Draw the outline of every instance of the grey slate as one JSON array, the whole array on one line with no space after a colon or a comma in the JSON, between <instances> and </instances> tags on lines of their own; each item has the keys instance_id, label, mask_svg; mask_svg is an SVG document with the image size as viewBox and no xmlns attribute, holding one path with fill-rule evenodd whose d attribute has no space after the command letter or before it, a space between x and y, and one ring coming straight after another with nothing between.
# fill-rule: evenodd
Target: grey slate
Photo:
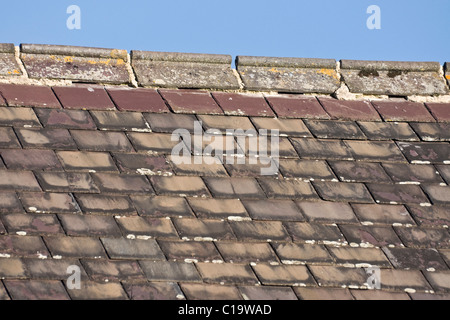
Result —
<instances>
[{"instance_id":1,"label":"grey slate","mask_svg":"<svg viewBox=\"0 0 450 320\"><path fill-rule=\"evenodd\" d=\"M44 78L103 83L114 84L125 84L129 82L129 75L126 65L128 53L124 50L68 46L51 45L21 44L21 59L24 64L30 78L34 78L39 79Z\"/></svg>"},{"instance_id":2,"label":"grey slate","mask_svg":"<svg viewBox=\"0 0 450 320\"><path fill-rule=\"evenodd\" d=\"M147 51L131 51L132 66L135 72L139 85L144 86L151 86L167 88L184 88L207 89L211 88L220 89L239 89L239 83L231 68L232 57L228 55L206 54L182 53L153 52Z\"/></svg>"},{"instance_id":3,"label":"grey slate","mask_svg":"<svg viewBox=\"0 0 450 320\"><path fill-rule=\"evenodd\" d=\"M254 91L271 91L297 93L333 93L339 88L340 82L339 77L337 73L335 60L329 59L286 58L238 56L236 59L236 66L246 89Z\"/></svg>"},{"instance_id":4,"label":"grey slate","mask_svg":"<svg viewBox=\"0 0 450 320\"><path fill-rule=\"evenodd\" d=\"M449 91L442 76L439 73L441 65L437 62L405 62L383 61L341 60L341 74L346 84L352 93L404 96L413 95L430 95L447 94Z\"/></svg>"}]
</instances>

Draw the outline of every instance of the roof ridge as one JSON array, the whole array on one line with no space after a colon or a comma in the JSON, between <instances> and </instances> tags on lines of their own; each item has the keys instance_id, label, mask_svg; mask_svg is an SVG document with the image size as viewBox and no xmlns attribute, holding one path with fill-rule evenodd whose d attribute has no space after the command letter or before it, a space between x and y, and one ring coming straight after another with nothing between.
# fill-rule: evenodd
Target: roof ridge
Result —
<instances>
[{"instance_id":1,"label":"roof ridge","mask_svg":"<svg viewBox=\"0 0 450 320\"><path fill-rule=\"evenodd\" d=\"M69 85L73 83L89 83L138 87L207 89L219 91L254 91L305 94L321 94L330 95L343 100L356 100L394 96L406 97L414 101L427 102L450 102L450 63L428 62L347 60L305 58L239 56L235 57L236 69L232 68L232 55L143 51L71 46L31 44L22 44L13 50L15 44L0 44L0 82L37 85Z\"/></svg>"}]
</instances>

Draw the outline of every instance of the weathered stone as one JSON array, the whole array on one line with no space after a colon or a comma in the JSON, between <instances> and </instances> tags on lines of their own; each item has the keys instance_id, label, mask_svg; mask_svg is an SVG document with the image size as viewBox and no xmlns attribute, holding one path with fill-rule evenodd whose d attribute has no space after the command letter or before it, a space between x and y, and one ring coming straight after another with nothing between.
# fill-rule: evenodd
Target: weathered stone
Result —
<instances>
[{"instance_id":1,"label":"weathered stone","mask_svg":"<svg viewBox=\"0 0 450 320\"><path fill-rule=\"evenodd\" d=\"M231 64L232 60L231 56L225 55L174 53L139 51L131 51L132 65L136 74L139 84L143 86L153 86L166 88L170 87L183 88L208 89L239 89L239 83L231 68Z\"/></svg>"},{"instance_id":2,"label":"weathered stone","mask_svg":"<svg viewBox=\"0 0 450 320\"><path fill-rule=\"evenodd\" d=\"M352 93L357 93L381 95L394 95L398 96L419 95L428 95L447 94L449 91L439 73L441 65L437 62L401 62L341 60L341 74L346 84Z\"/></svg>"},{"instance_id":3,"label":"weathered stone","mask_svg":"<svg viewBox=\"0 0 450 320\"><path fill-rule=\"evenodd\" d=\"M336 64L335 60L329 59L286 58L260 57L237 56L236 61L237 69L247 90L260 91L272 91L298 93L333 93L338 89L340 82L336 69Z\"/></svg>"},{"instance_id":4,"label":"weathered stone","mask_svg":"<svg viewBox=\"0 0 450 320\"><path fill-rule=\"evenodd\" d=\"M0 43L0 76L4 76L9 75L17 76L22 75L22 72L19 67L16 60L15 59L15 51L14 44L6 44Z\"/></svg>"},{"instance_id":5,"label":"weathered stone","mask_svg":"<svg viewBox=\"0 0 450 320\"><path fill-rule=\"evenodd\" d=\"M450 86L450 62L446 62L444 65L445 73L445 77L447 80L448 85Z\"/></svg>"},{"instance_id":6,"label":"weathered stone","mask_svg":"<svg viewBox=\"0 0 450 320\"><path fill-rule=\"evenodd\" d=\"M129 83L129 75L126 65L127 59L127 51L115 49L107 49L67 46L26 44L21 44L21 57L30 78L40 78L63 79L77 81L84 81L117 84Z\"/></svg>"}]
</instances>

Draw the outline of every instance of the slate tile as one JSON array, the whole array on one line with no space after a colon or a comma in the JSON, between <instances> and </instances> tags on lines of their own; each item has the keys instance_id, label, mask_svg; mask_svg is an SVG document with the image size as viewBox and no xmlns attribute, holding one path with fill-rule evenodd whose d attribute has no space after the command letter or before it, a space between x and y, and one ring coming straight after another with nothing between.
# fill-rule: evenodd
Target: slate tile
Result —
<instances>
[{"instance_id":1,"label":"slate tile","mask_svg":"<svg viewBox=\"0 0 450 320\"><path fill-rule=\"evenodd\" d=\"M68 267L73 265L80 268L80 281L86 281L88 277L81 264L78 259L45 259L31 258L27 258L22 260L25 267L28 271L29 277L35 280L62 280L66 281L69 276L67 272Z\"/></svg>"},{"instance_id":2,"label":"slate tile","mask_svg":"<svg viewBox=\"0 0 450 320\"><path fill-rule=\"evenodd\" d=\"M186 199L179 197L157 196L148 196L133 195L131 198L135 208L141 216L164 217L189 217L193 218L195 216L191 208Z\"/></svg>"},{"instance_id":3,"label":"slate tile","mask_svg":"<svg viewBox=\"0 0 450 320\"><path fill-rule=\"evenodd\" d=\"M408 123L404 122L358 122L358 124L368 139L373 140L390 140L413 141L418 141L419 139Z\"/></svg>"},{"instance_id":4,"label":"slate tile","mask_svg":"<svg viewBox=\"0 0 450 320\"><path fill-rule=\"evenodd\" d=\"M400 150L394 142L368 141L359 141L345 140L345 144L349 147L354 159L360 161L392 162L405 162L405 159L402 154Z\"/></svg>"},{"instance_id":5,"label":"slate tile","mask_svg":"<svg viewBox=\"0 0 450 320\"><path fill-rule=\"evenodd\" d=\"M237 284L242 285L258 285L259 281L253 272L251 267L248 265L243 265L232 263L210 264L212 263L196 263L196 266L205 283L217 283L223 285Z\"/></svg>"},{"instance_id":6,"label":"slate tile","mask_svg":"<svg viewBox=\"0 0 450 320\"><path fill-rule=\"evenodd\" d=\"M427 142L421 143L416 143L398 142L398 146L410 163L417 164L443 163L447 163L450 158L450 149L448 143Z\"/></svg>"},{"instance_id":7,"label":"slate tile","mask_svg":"<svg viewBox=\"0 0 450 320\"><path fill-rule=\"evenodd\" d=\"M450 104L442 103L426 103L427 108L429 109L431 113L438 122L450 122Z\"/></svg>"},{"instance_id":8,"label":"slate tile","mask_svg":"<svg viewBox=\"0 0 450 320\"><path fill-rule=\"evenodd\" d=\"M363 133L355 121L340 121L318 120L305 120L305 122L312 134L318 138L327 139L367 139Z\"/></svg>"},{"instance_id":9,"label":"slate tile","mask_svg":"<svg viewBox=\"0 0 450 320\"><path fill-rule=\"evenodd\" d=\"M192 137L188 136L182 136L182 138L187 150L183 149L173 151L172 154L182 157L191 155L198 156L198 155L205 156L212 156L220 159L224 156L227 156L233 163L238 161L232 158L238 156L244 157L246 151L242 149L237 142L234 136L229 135L227 136L210 134L206 133L203 135L194 134ZM178 148L182 148L181 144Z\"/></svg>"},{"instance_id":10,"label":"slate tile","mask_svg":"<svg viewBox=\"0 0 450 320\"><path fill-rule=\"evenodd\" d=\"M267 301L280 300L284 301L293 300L298 300L292 288L288 287L264 286L265 287L248 286L238 287L241 293L245 300L252 300Z\"/></svg>"},{"instance_id":11,"label":"slate tile","mask_svg":"<svg viewBox=\"0 0 450 320\"><path fill-rule=\"evenodd\" d=\"M236 239L230 227L226 221L218 220L209 220L187 219L174 219L173 222L181 238L186 240L203 241L231 240Z\"/></svg>"},{"instance_id":12,"label":"slate tile","mask_svg":"<svg viewBox=\"0 0 450 320\"><path fill-rule=\"evenodd\" d=\"M409 205L408 208L411 214L420 226L431 226L429 227L438 226L450 226L450 208L443 206L437 206L425 207L414 205Z\"/></svg>"},{"instance_id":13,"label":"slate tile","mask_svg":"<svg viewBox=\"0 0 450 320\"><path fill-rule=\"evenodd\" d=\"M159 261L140 261L139 263L146 276L149 281L155 281L188 282L201 282L201 278L194 264L190 263L179 262Z\"/></svg>"},{"instance_id":14,"label":"slate tile","mask_svg":"<svg viewBox=\"0 0 450 320\"><path fill-rule=\"evenodd\" d=\"M113 261L109 260L105 261L83 259L82 263L87 273L92 280L101 282L118 281L130 282L140 280L145 280L144 274L139 265L137 261Z\"/></svg>"},{"instance_id":15,"label":"slate tile","mask_svg":"<svg viewBox=\"0 0 450 320\"><path fill-rule=\"evenodd\" d=\"M359 219L364 225L401 225L410 226L415 225L415 222L408 212L408 210L402 205L364 204L351 204L352 207L356 215Z\"/></svg>"},{"instance_id":16,"label":"slate tile","mask_svg":"<svg viewBox=\"0 0 450 320\"><path fill-rule=\"evenodd\" d=\"M203 219L226 219L230 220L241 219L250 219L244 206L239 199L207 199L189 198L188 200L190 206L198 218Z\"/></svg>"},{"instance_id":17,"label":"slate tile","mask_svg":"<svg viewBox=\"0 0 450 320\"><path fill-rule=\"evenodd\" d=\"M443 271L437 272L426 272L424 273L426 278L433 288L438 292L443 292L447 293L450 292L450 272L447 270Z\"/></svg>"},{"instance_id":18,"label":"slate tile","mask_svg":"<svg viewBox=\"0 0 450 320\"><path fill-rule=\"evenodd\" d=\"M32 172L28 171L18 171L0 170L0 189L5 190L28 191L42 191L35 177Z\"/></svg>"},{"instance_id":19,"label":"slate tile","mask_svg":"<svg viewBox=\"0 0 450 320\"><path fill-rule=\"evenodd\" d=\"M342 120L377 121L382 121L379 115L370 102L366 100L356 101L348 101L319 97L318 99L321 104L326 112L334 119Z\"/></svg>"},{"instance_id":20,"label":"slate tile","mask_svg":"<svg viewBox=\"0 0 450 320\"><path fill-rule=\"evenodd\" d=\"M27 235L54 235L63 234L64 232L55 214L48 214L44 215L40 214L8 214L2 216L3 223L10 234L21 234L25 233Z\"/></svg>"},{"instance_id":21,"label":"slate tile","mask_svg":"<svg viewBox=\"0 0 450 320\"><path fill-rule=\"evenodd\" d=\"M72 109L95 110L115 110L115 107L113 103L106 92L103 87L95 85L81 86L82 85L74 87L75 86L67 87L53 87L54 92L65 109Z\"/></svg>"},{"instance_id":22,"label":"slate tile","mask_svg":"<svg viewBox=\"0 0 450 320\"><path fill-rule=\"evenodd\" d=\"M450 166L444 165L435 165L435 166L439 172L442 177L444 178L448 185L449 183L450 185Z\"/></svg>"},{"instance_id":23,"label":"slate tile","mask_svg":"<svg viewBox=\"0 0 450 320\"><path fill-rule=\"evenodd\" d=\"M229 222L231 227L238 240L243 241L265 241L269 242L274 241L290 241L291 238L283 226L281 222L277 221L245 221L233 222Z\"/></svg>"},{"instance_id":24,"label":"slate tile","mask_svg":"<svg viewBox=\"0 0 450 320\"><path fill-rule=\"evenodd\" d=\"M360 203L372 203L373 200L369 192L363 183L353 183L331 182L318 182L314 181L313 184L318 193L324 200L333 201L353 202Z\"/></svg>"},{"instance_id":25,"label":"slate tile","mask_svg":"<svg viewBox=\"0 0 450 320\"><path fill-rule=\"evenodd\" d=\"M90 215L68 215L64 214L62 215L58 215L59 221L60 219L62 225L68 236L100 236L119 237L122 235L118 226L115 221L114 217L110 216Z\"/></svg>"},{"instance_id":26,"label":"slate tile","mask_svg":"<svg viewBox=\"0 0 450 320\"><path fill-rule=\"evenodd\" d=\"M150 126L144 118L142 113L136 112L123 112L101 111L91 111L90 113L92 116L93 120L100 130L127 131L151 132Z\"/></svg>"},{"instance_id":27,"label":"slate tile","mask_svg":"<svg viewBox=\"0 0 450 320\"><path fill-rule=\"evenodd\" d=\"M233 286L225 286L214 284L205 284L185 283L181 283L180 285L188 300L232 300L230 301L238 300L242 300L242 296L237 288Z\"/></svg>"},{"instance_id":28,"label":"slate tile","mask_svg":"<svg viewBox=\"0 0 450 320\"><path fill-rule=\"evenodd\" d=\"M407 300L411 300L411 299L407 293L393 292L377 290L351 290L351 294L353 295L356 300L361 301L394 301Z\"/></svg>"},{"instance_id":29,"label":"slate tile","mask_svg":"<svg viewBox=\"0 0 450 320\"><path fill-rule=\"evenodd\" d=\"M3 235L7 233L6 229L2 221L0 219L0 235Z\"/></svg>"},{"instance_id":30,"label":"slate tile","mask_svg":"<svg viewBox=\"0 0 450 320\"><path fill-rule=\"evenodd\" d=\"M118 193L122 195L127 194L145 194L149 195L154 194L153 189L150 184L146 177L139 175L130 175L107 173L97 173L92 175L95 181L102 193Z\"/></svg>"},{"instance_id":31,"label":"slate tile","mask_svg":"<svg viewBox=\"0 0 450 320\"><path fill-rule=\"evenodd\" d=\"M62 150L76 150L77 146L72 138L72 137L67 129L41 129L37 130L33 129L16 129L16 133L20 140L23 147L26 148L47 149Z\"/></svg>"},{"instance_id":32,"label":"slate tile","mask_svg":"<svg viewBox=\"0 0 450 320\"><path fill-rule=\"evenodd\" d=\"M346 144L341 140L336 140L306 139L302 139L292 138L291 141L299 156L303 159L312 159L335 160L353 160L353 156L350 151Z\"/></svg>"},{"instance_id":33,"label":"slate tile","mask_svg":"<svg viewBox=\"0 0 450 320\"><path fill-rule=\"evenodd\" d=\"M98 238L88 237L71 237L67 236L61 237L44 237L45 244L46 244L53 258L57 257L68 258L106 258L106 255L102 245Z\"/></svg>"},{"instance_id":34,"label":"slate tile","mask_svg":"<svg viewBox=\"0 0 450 320\"><path fill-rule=\"evenodd\" d=\"M89 173L65 172L35 172L36 177L43 190L47 192L66 192L89 193L98 193L100 190L94 182Z\"/></svg>"},{"instance_id":35,"label":"slate tile","mask_svg":"<svg viewBox=\"0 0 450 320\"><path fill-rule=\"evenodd\" d=\"M120 283L100 283L98 282L88 281L83 283L81 290L68 290L69 294L72 300L126 300L129 298Z\"/></svg>"},{"instance_id":36,"label":"slate tile","mask_svg":"<svg viewBox=\"0 0 450 320\"><path fill-rule=\"evenodd\" d=\"M10 192L0 192L0 203L2 204L0 207L0 213L20 213L24 212L23 206L22 205L16 193Z\"/></svg>"},{"instance_id":37,"label":"slate tile","mask_svg":"<svg viewBox=\"0 0 450 320\"><path fill-rule=\"evenodd\" d=\"M79 110L65 110L49 109L37 108L35 112L42 124L45 128L51 128L74 129L91 129L95 130L96 126L91 116L87 111Z\"/></svg>"},{"instance_id":38,"label":"slate tile","mask_svg":"<svg viewBox=\"0 0 450 320\"><path fill-rule=\"evenodd\" d=\"M216 245L220 253L226 262L233 263L278 263L279 261L276 255L271 247L269 243L234 242L230 242L218 241Z\"/></svg>"},{"instance_id":39,"label":"slate tile","mask_svg":"<svg viewBox=\"0 0 450 320\"><path fill-rule=\"evenodd\" d=\"M295 242L299 242L311 244L311 243L326 244L346 244L345 238L342 234L337 225L328 225L316 223L290 222L284 224L287 230Z\"/></svg>"},{"instance_id":40,"label":"slate tile","mask_svg":"<svg viewBox=\"0 0 450 320\"><path fill-rule=\"evenodd\" d=\"M298 154L290 142L288 138L284 137L258 136L256 137L238 137L237 142L242 150L243 150L246 156L260 157L283 158L298 158Z\"/></svg>"},{"instance_id":41,"label":"slate tile","mask_svg":"<svg viewBox=\"0 0 450 320\"><path fill-rule=\"evenodd\" d=\"M307 97L295 95L280 95L276 96L265 96L270 105L277 115L281 118L301 118L324 119L330 119L330 117L323 108L315 97Z\"/></svg>"},{"instance_id":42,"label":"slate tile","mask_svg":"<svg viewBox=\"0 0 450 320\"><path fill-rule=\"evenodd\" d=\"M103 214L126 215L132 215L136 213L130 199L126 196L122 196L116 195L112 196L91 194L76 194L76 198L83 212L89 214Z\"/></svg>"},{"instance_id":43,"label":"slate tile","mask_svg":"<svg viewBox=\"0 0 450 320\"><path fill-rule=\"evenodd\" d=\"M267 130L267 134L275 135L275 131L273 130L278 130L279 136L297 137L308 138L312 136L308 128L301 119L289 119L266 117L251 117L251 120L260 135L264 132L260 130Z\"/></svg>"},{"instance_id":44,"label":"slate tile","mask_svg":"<svg viewBox=\"0 0 450 320\"><path fill-rule=\"evenodd\" d=\"M0 125L3 126L26 127L41 127L41 124L33 109L31 108L22 108L4 107L0 107ZM44 110L51 110L49 109L41 109Z\"/></svg>"},{"instance_id":45,"label":"slate tile","mask_svg":"<svg viewBox=\"0 0 450 320\"><path fill-rule=\"evenodd\" d=\"M426 107L422 104L408 101L401 100L399 101L372 101L375 108L380 114L385 121L410 121L431 122L435 122L435 120L428 111Z\"/></svg>"},{"instance_id":46,"label":"slate tile","mask_svg":"<svg viewBox=\"0 0 450 320\"><path fill-rule=\"evenodd\" d=\"M29 236L9 235L5 235L0 237L0 254L7 257L11 256L16 257L28 257L41 258L46 259L49 255L49 253L46 246L42 240L40 236ZM1 263L0 264L0 270L2 270Z\"/></svg>"},{"instance_id":47,"label":"slate tile","mask_svg":"<svg viewBox=\"0 0 450 320\"><path fill-rule=\"evenodd\" d=\"M432 301L441 300L446 301L450 300L450 294L435 294L429 293L418 292L414 293L410 293L409 296L410 296L412 300L425 301L431 300Z\"/></svg>"},{"instance_id":48,"label":"slate tile","mask_svg":"<svg viewBox=\"0 0 450 320\"><path fill-rule=\"evenodd\" d=\"M170 219L162 218L142 217L136 216L132 216L128 217L124 217L116 218L119 225L128 239L133 239L137 238L139 239L162 238L178 238L178 235Z\"/></svg>"},{"instance_id":49,"label":"slate tile","mask_svg":"<svg viewBox=\"0 0 450 320\"><path fill-rule=\"evenodd\" d=\"M73 151L57 151L57 154L63 166L66 171L96 172L98 171L105 172L117 172L117 168L114 162L109 153L103 152L74 151Z\"/></svg>"},{"instance_id":50,"label":"slate tile","mask_svg":"<svg viewBox=\"0 0 450 320\"><path fill-rule=\"evenodd\" d=\"M0 91L2 95L6 100L8 106L13 107L30 107L53 108L61 108L61 106L51 89L51 88L44 86L18 85L20 84L2 84L0 87Z\"/></svg>"},{"instance_id":51,"label":"slate tile","mask_svg":"<svg viewBox=\"0 0 450 320\"><path fill-rule=\"evenodd\" d=\"M145 282L139 283L127 283L123 285L130 299L135 300L165 300L163 301L172 300L183 300L185 299L184 295L181 290L177 283L165 282Z\"/></svg>"},{"instance_id":52,"label":"slate tile","mask_svg":"<svg viewBox=\"0 0 450 320\"><path fill-rule=\"evenodd\" d=\"M392 227L388 226L350 225L340 225L340 229L351 246L359 246L363 248L368 247L398 246L403 246L402 242L397 235Z\"/></svg>"},{"instance_id":53,"label":"slate tile","mask_svg":"<svg viewBox=\"0 0 450 320\"><path fill-rule=\"evenodd\" d=\"M69 296L66 291L61 281L50 281L28 280L6 280L5 285L10 295L13 300L20 300L24 301L31 300L70 300Z\"/></svg>"},{"instance_id":54,"label":"slate tile","mask_svg":"<svg viewBox=\"0 0 450 320\"><path fill-rule=\"evenodd\" d=\"M333 247L329 246L327 248L332 256L336 261L337 264L349 267L371 267L375 266L379 267L390 268L391 265L381 249L377 248L346 247Z\"/></svg>"},{"instance_id":55,"label":"slate tile","mask_svg":"<svg viewBox=\"0 0 450 320\"><path fill-rule=\"evenodd\" d=\"M362 268L351 268L331 266L326 266L312 265L314 266L309 266L309 270L313 275L320 287L335 287L344 288L348 287L357 288L367 288L367 279L368 277L365 272Z\"/></svg>"},{"instance_id":56,"label":"slate tile","mask_svg":"<svg viewBox=\"0 0 450 320\"><path fill-rule=\"evenodd\" d=\"M284 243L274 243L273 246L276 252L282 263L287 265L296 264L314 264L318 263L323 264L330 264L334 262L332 258L325 247L326 246L315 244Z\"/></svg>"},{"instance_id":57,"label":"slate tile","mask_svg":"<svg viewBox=\"0 0 450 320\"><path fill-rule=\"evenodd\" d=\"M50 150L28 149L0 149L1 156L7 168L11 170L57 170L62 168L61 164L56 156L54 151Z\"/></svg>"},{"instance_id":58,"label":"slate tile","mask_svg":"<svg viewBox=\"0 0 450 320\"><path fill-rule=\"evenodd\" d=\"M71 133L72 136L78 146L80 150L93 151L100 151L123 152L132 152L135 150L124 133L120 132L87 131L85 130L72 130Z\"/></svg>"},{"instance_id":59,"label":"slate tile","mask_svg":"<svg viewBox=\"0 0 450 320\"><path fill-rule=\"evenodd\" d=\"M121 172L128 173L136 173L142 175L157 175L170 176L172 175L172 171L171 167L168 162L164 156L151 156L143 154L129 153L114 153L113 155Z\"/></svg>"},{"instance_id":60,"label":"slate tile","mask_svg":"<svg viewBox=\"0 0 450 320\"><path fill-rule=\"evenodd\" d=\"M178 129L185 129L192 133L194 132L194 122L198 121L195 115L183 114L174 114L172 113L164 114L144 113L144 117L148 122L153 132L166 133L172 133Z\"/></svg>"},{"instance_id":61,"label":"slate tile","mask_svg":"<svg viewBox=\"0 0 450 320\"><path fill-rule=\"evenodd\" d=\"M295 287L294 290L300 300L304 300L309 301L311 300L316 301L325 300L323 301L340 300L354 300L354 298L348 289L319 288L315 288Z\"/></svg>"},{"instance_id":62,"label":"slate tile","mask_svg":"<svg viewBox=\"0 0 450 320\"><path fill-rule=\"evenodd\" d=\"M200 177L186 177L174 176L170 177L156 176L151 176L150 180L155 190L158 195L175 196L205 197L209 197L209 192L203 181Z\"/></svg>"},{"instance_id":63,"label":"slate tile","mask_svg":"<svg viewBox=\"0 0 450 320\"><path fill-rule=\"evenodd\" d=\"M167 102L171 109L176 113L199 114L223 114L222 110L217 104L212 97L209 92L205 91L187 90L172 90L160 89L159 91L161 95Z\"/></svg>"},{"instance_id":64,"label":"slate tile","mask_svg":"<svg viewBox=\"0 0 450 320\"><path fill-rule=\"evenodd\" d=\"M131 132L127 134L127 135L137 152L147 153L148 155L152 155L171 154L174 147L180 143L179 139L172 140L172 134L156 133L137 133Z\"/></svg>"},{"instance_id":65,"label":"slate tile","mask_svg":"<svg viewBox=\"0 0 450 320\"><path fill-rule=\"evenodd\" d=\"M315 281L309 270L305 266L295 265L266 265L260 264L252 267L256 274L260 280L264 285L274 285L278 286L282 285L289 286L312 286L317 285Z\"/></svg>"},{"instance_id":66,"label":"slate tile","mask_svg":"<svg viewBox=\"0 0 450 320\"><path fill-rule=\"evenodd\" d=\"M26 211L30 213L68 213L75 214L80 213L80 209L77 203L71 194L63 193L46 193L42 192L30 193L29 192L25 193L20 193L20 199Z\"/></svg>"},{"instance_id":67,"label":"slate tile","mask_svg":"<svg viewBox=\"0 0 450 320\"><path fill-rule=\"evenodd\" d=\"M438 184L443 182L439 174L433 166L429 165L402 164L396 164L386 163L382 165L386 171L394 182L401 184L414 184L429 183Z\"/></svg>"},{"instance_id":68,"label":"slate tile","mask_svg":"<svg viewBox=\"0 0 450 320\"><path fill-rule=\"evenodd\" d=\"M423 192L419 186L413 185L400 185L378 184L366 184L369 190L377 203L392 204L421 204L425 205L430 203L427 197Z\"/></svg>"},{"instance_id":69,"label":"slate tile","mask_svg":"<svg viewBox=\"0 0 450 320\"><path fill-rule=\"evenodd\" d=\"M212 195L216 198L228 198L251 199L260 199L265 198L265 194L259 185L256 179L252 178L227 178L205 177L204 179L206 184L211 192Z\"/></svg>"},{"instance_id":70,"label":"slate tile","mask_svg":"<svg viewBox=\"0 0 450 320\"><path fill-rule=\"evenodd\" d=\"M223 110L226 115L236 115L257 116L261 116L274 117L275 115L265 100L262 94L240 94L221 92L215 92L211 94Z\"/></svg>"},{"instance_id":71,"label":"slate tile","mask_svg":"<svg viewBox=\"0 0 450 320\"><path fill-rule=\"evenodd\" d=\"M450 124L446 123L411 123L410 125L423 141L431 141L429 142L438 141L450 141Z\"/></svg>"},{"instance_id":72,"label":"slate tile","mask_svg":"<svg viewBox=\"0 0 450 320\"><path fill-rule=\"evenodd\" d=\"M27 278L28 276L28 272L25 267L24 262L23 264L22 259L16 258L0 258L0 277L2 277L2 279L6 279L11 278L11 279L18 278Z\"/></svg>"},{"instance_id":73,"label":"slate tile","mask_svg":"<svg viewBox=\"0 0 450 320\"><path fill-rule=\"evenodd\" d=\"M448 269L444 261L436 250L430 249L402 248L388 248L386 247L382 249L393 265L397 269L408 269L423 270L423 271L431 269L432 270L448 270Z\"/></svg>"},{"instance_id":74,"label":"slate tile","mask_svg":"<svg viewBox=\"0 0 450 320\"><path fill-rule=\"evenodd\" d=\"M6 128L0 127L0 148L21 148L21 146L17 138L13 129L12 128L4 127Z\"/></svg>"},{"instance_id":75,"label":"slate tile","mask_svg":"<svg viewBox=\"0 0 450 320\"><path fill-rule=\"evenodd\" d=\"M251 122L248 117L238 117L206 115L199 115L198 118L202 123L205 130L212 134L224 134L231 135L229 134L240 135L247 135L251 134L256 135L257 131L256 130ZM237 132L239 129L241 132Z\"/></svg>"},{"instance_id":76,"label":"slate tile","mask_svg":"<svg viewBox=\"0 0 450 320\"><path fill-rule=\"evenodd\" d=\"M318 222L341 223L354 223L358 221L352 209L349 204L342 202L332 202L322 201L318 202L296 201L297 204L307 219L312 222Z\"/></svg>"},{"instance_id":77,"label":"slate tile","mask_svg":"<svg viewBox=\"0 0 450 320\"><path fill-rule=\"evenodd\" d=\"M266 194L268 198L280 199L284 198L302 200L308 200L319 199L317 194L311 183L297 180L273 179L257 179L260 185Z\"/></svg>"},{"instance_id":78,"label":"slate tile","mask_svg":"<svg viewBox=\"0 0 450 320\"><path fill-rule=\"evenodd\" d=\"M163 113L170 112L164 101L156 90L152 89L136 88L131 89L129 88L123 88L107 87L106 89L110 97L115 104L118 110L123 111L150 112Z\"/></svg>"},{"instance_id":79,"label":"slate tile","mask_svg":"<svg viewBox=\"0 0 450 320\"><path fill-rule=\"evenodd\" d=\"M300 180L310 181L317 180L331 180L336 179L332 171L328 165L325 161L313 160L284 159L281 159L279 164L281 172L285 178L296 178Z\"/></svg>"},{"instance_id":80,"label":"slate tile","mask_svg":"<svg viewBox=\"0 0 450 320\"><path fill-rule=\"evenodd\" d=\"M341 181L346 182L373 182L388 183L392 182L391 180L384 170L382 166L378 163L364 162L342 161L333 161L329 163L335 173Z\"/></svg>"},{"instance_id":81,"label":"slate tile","mask_svg":"<svg viewBox=\"0 0 450 320\"><path fill-rule=\"evenodd\" d=\"M234 178L245 177L249 178L268 177L279 177L280 175L278 166L279 158L259 157L247 157L243 158L237 157L226 157L223 162L227 172L230 176Z\"/></svg>"},{"instance_id":82,"label":"slate tile","mask_svg":"<svg viewBox=\"0 0 450 320\"><path fill-rule=\"evenodd\" d=\"M195 261L193 262L200 261L206 262L211 261L222 261L222 258L213 243L214 242L195 242L177 241L159 240L158 243L165 255L169 261Z\"/></svg>"},{"instance_id":83,"label":"slate tile","mask_svg":"<svg viewBox=\"0 0 450 320\"><path fill-rule=\"evenodd\" d=\"M448 186L428 185L424 185L423 188L431 200L433 204L438 205L446 205L450 204L450 187Z\"/></svg>"},{"instance_id":84,"label":"slate tile","mask_svg":"<svg viewBox=\"0 0 450 320\"><path fill-rule=\"evenodd\" d=\"M152 239L144 240L138 239L112 238L102 237L101 241L111 259L120 260L138 259L141 260L146 259L153 260L165 260L164 254L159 247L156 240Z\"/></svg>"},{"instance_id":85,"label":"slate tile","mask_svg":"<svg viewBox=\"0 0 450 320\"><path fill-rule=\"evenodd\" d=\"M222 163L221 159L214 157L207 156L181 157L170 155L168 158L173 169L176 175L189 176L201 176L199 177L207 176L218 177L220 176L224 177L228 177L227 171Z\"/></svg>"},{"instance_id":86,"label":"slate tile","mask_svg":"<svg viewBox=\"0 0 450 320\"><path fill-rule=\"evenodd\" d=\"M413 228L395 227L396 232L402 241L407 247L424 248L450 248L450 235L446 229L436 228L415 227Z\"/></svg>"},{"instance_id":87,"label":"slate tile","mask_svg":"<svg viewBox=\"0 0 450 320\"><path fill-rule=\"evenodd\" d=\"M243 204L247 210L251 218L255 220L262 220L285 221L305 221L305 219L296 205L292 200L281 200L278 199L274 200L247 200L243 201Z\"/></svg>"}]
</instances>

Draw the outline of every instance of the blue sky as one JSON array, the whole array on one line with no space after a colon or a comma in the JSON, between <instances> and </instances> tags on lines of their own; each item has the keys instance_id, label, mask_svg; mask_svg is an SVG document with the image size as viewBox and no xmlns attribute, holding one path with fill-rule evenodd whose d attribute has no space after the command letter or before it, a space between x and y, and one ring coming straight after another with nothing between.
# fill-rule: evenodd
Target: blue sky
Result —
<instances>
[{"instance_id":1,"label":"blue sky","mask_svg":"<svg viewBox=\"0 0 450 320\"><path fill-rule=\"evenodd\" d=\"M450 0L316 0L312 1L294 0L260 1L173 0L156 1L148 0L107 1L101 0L65 0L51 1L22 0L18 1L3 1L1 14L0 42L74 45L135 50L229 54L233 56L243 55L287 57L305 57L341 59L425 61L450 61L450 25L448 18L450 11ZM78 5L81 10L81 30L69 30L65 24L70 15L65 12L70 5ZM371 4L381 8L381 30L369 30L365 24L370 15L366 11Z\"/></svg>"}]
</instances>

